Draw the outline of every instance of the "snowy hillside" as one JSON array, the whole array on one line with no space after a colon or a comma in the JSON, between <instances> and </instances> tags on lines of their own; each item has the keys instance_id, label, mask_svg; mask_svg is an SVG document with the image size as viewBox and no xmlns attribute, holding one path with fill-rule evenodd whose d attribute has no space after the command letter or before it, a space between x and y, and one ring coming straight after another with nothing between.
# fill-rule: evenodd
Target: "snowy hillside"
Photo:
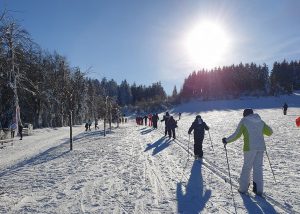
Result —
<instances>
[{"instance_id":1,"label":"snowy hillside","mask_svg":"<svg viewBox=\"0 0 300 214\"><path fill-rule=\"evenodd\" d=\"M177 112L183 112L182 119L178 121L177 140L170 140L162 135L163 124L159 123L159 129L154 131L151 127L137 126L133 120L126 124L121 124L120 128L114 128L105 138L102 131L94 130L84 133L84 127L74 127L75 134L73 151L69 152L68 134L68 128L34 130L34 136L25 136L22 142L16 138L13 144L0 149L0 213L234 213L234 204L232 198L228 176L227 164L224 149L221 141L222 137L228 137L235 129L242 115L242 109L246 107L253 107L255 112L260 114L263 120L273 128L274 134L266 139L268 153L276 176L277 184L275 184L266 156L264 160L265 199L252 195L248 196L240 195L237 191L237 182L242 164L242 139L227 146L233 185L234 197L238 213L300 213L300 129L295 126L295 118L300 115L300 96L296 94L292 96L272 98L258 98L227 101L193 102L181 105L169 112L177 118ZM214 149L211 148L211 142L207 133L204 142L204 162L196 161L189 155L193 150L187 131L197 114L201 115L210 128L210 134ZM288 115L284 117L281 107L285 101L289 104Z\"/></svg>"}]
</instances>

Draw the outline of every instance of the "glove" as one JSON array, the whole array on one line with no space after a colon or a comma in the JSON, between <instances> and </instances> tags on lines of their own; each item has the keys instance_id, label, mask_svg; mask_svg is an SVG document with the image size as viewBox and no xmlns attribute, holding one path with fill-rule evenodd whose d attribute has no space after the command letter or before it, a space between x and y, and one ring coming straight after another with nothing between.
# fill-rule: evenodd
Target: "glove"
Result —
<instances>
[{"instance_id":1,"label":"glove","mask_svg":"<svg viewBox=\"0 0 300 214\"><path fill-rule=\"evenodd\" d=\"M222 138L222 141L225 146L227 143L226 138Z\"/></svg>"}]
</instances>

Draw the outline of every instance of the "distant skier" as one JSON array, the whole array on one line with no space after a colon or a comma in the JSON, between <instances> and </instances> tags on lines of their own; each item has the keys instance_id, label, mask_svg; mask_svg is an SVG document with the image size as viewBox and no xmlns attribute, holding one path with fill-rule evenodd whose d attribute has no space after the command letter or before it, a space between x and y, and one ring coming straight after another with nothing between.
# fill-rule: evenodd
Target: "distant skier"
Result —
<instances>
[{"instance_id":1,"label":"distant skier","mask_svg":"<svg viewBox=\"0 0 300 214\"><path fill-rule=\"evenodd\" d=\"M92 123L90 119L88 121L88 127L89 131L91 131L91 127Z\"/></svg>"},{"instance_id":2,"label":"distant skier","mask_svg":"<svg viewBox=\"0 0 300 214\"><path fill-rule=\"evenodd\" d=\"M165 115L164 115L162 120L160 121L163 122L164 120L165 124L165 136L167 136L167 131L168 131L167 127L167 123L170 117L169 113L167 111Z\"/></svg>"},{"instance_id":3,"label":"distant skier","mask_svg":"<svg viewBox=\"0 0 300 214\"><path fill-rule=\"evenodd\" d=\"M197 115L194 121L188 131L188 134L192 134L191 133L194 129L194 151L195 159L198 159L203 157L203 145L202 147L205 131L205 130L209 130L209 128L206 123L202 120L200 115Z\"/></svg>"},{"instance_id":4,"label":"distant skier","mask_svg":"<svg viewBox=\"0 0 300 214\"><path fill-rule=\"evenodd\" d=\"M157 113L152 116L153 128L157 129L157 123L159 119L159 117Z\"/></svg>"},{"instance_id":5,"label":"distant skier","mask_svg":"<svg viewBox=\"0 0 300 214\"><path fill-rule=\"evenodd\" d=\"M151 113L148 115L149 123L148 125L152 127L153 123L152 124L152 119L153 115Z\"/></svg>"},{"instance_id":6,"label":"distant skier","mask_svg":"<svg viewBox=\"0 0 300 214\"><path fill-rule=\"evenodd\" d=\"M282 106L284 115L288 114L287 113L288 106L287 103L284 103L283 108Z\"/></svg>"},{"instance_id":7,"label":"distant skier","mask_svg":"<svg viewBox=\"0 0 300 214\"><path fill-rule=\"evenodd\" d=\"M173 139L176 139L175 129L177 128L177 121L174 120L173 116L170 116L170 117L167 122L167 129L169 138L173 137Z\"/></svg>"},{"instance_id":8,"label":"distant skier","mask_svg":"<svg viewBox=\"0 0 300 214\"><path fill-rule=\"evenodd\" d=\"M253 192L258 195L262 195L263 191L263 155L266 148L264 139L264 135L270 136L273 132L271 128L262 120L258 114L254 114L252 109L245 109L243 113L243 117L240 121L236 130L232 135L227 138L222 139L224 145L232 142L238 139L243 133L244 139L244 144L243 148L244 152L244 160L242 170L239 181L239 187L238 191L241 193L246 193L250 184L250 174L253 167Z\"/></svg>"},{"instance_id":9,"label":"distant skier","mask_svg":"<svg viewBox=\"0 0 300 214\"><path fill-rule=\"evenodd\" d=\"M299 116L296 120L296 126L299 127L300 127L300 118Z\"/></svg>"},{"instance_id":10,"label":"distant skier","mask_svg":"<svg viewBox=\"0 0 300 214\"><path fill-rule=\"evenodd\" d=\"M17 129L17 124L16 126L15 118L14 120L10 127L11 131L11 138L14 138L15 134L15 130Z\"/></svg>"},{"instance_id":11,"label":"distant skier","mask_svg":"<svg viewBox=\"0 0 300 214\"><path fill-rule=\"evenodd\" d=\"M181 118L181 112L179 112L179 121Z\"/></svg>"},{"instance_id":12,"label":"distant skier","mask_svg":"<svg viewBox=\"0 0 300 214\"><path fill-rule=\"evenodd\" d=\"M95 119L95 130L99 129L98 124L98 119Z\"/></svg>"},{"instance_id":13,"label":"distant skier","mask_svg":"<svg viewBox=\"0 0 300 214\"><path fill-rule=\"evenodd\" d=\"M85 124L85 131L88 131L88 127L89 125L87 121Z\"/></svg>"},{"instance_id":14,"label":"distant skier","mask_svg":"<svg viewBox=\"0 0 300 214\"><path fill-rule=\"evenodd\" d=\"M143 117L145 122L145 126L147 126L147 122L148 116L146 115Z\"/></svg>"},{"instance_id":15,"label":"distant skier","mask_svg":"<svg viewBox=\"0 0 300 214\"><path fill-rule=\"evenodd\" d=\"M20 119L18 122L18 130L20 137L19 141L20 140L22 140L23 136L22 132L23 128L23 125Z\"/></svg>"}]
</instances>

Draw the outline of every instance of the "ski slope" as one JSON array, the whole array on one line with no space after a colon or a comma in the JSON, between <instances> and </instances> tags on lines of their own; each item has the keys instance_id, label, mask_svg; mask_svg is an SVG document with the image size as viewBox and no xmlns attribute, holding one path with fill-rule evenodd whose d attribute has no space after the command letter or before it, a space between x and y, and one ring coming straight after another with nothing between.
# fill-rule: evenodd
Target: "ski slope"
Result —
<instances>
[{"instance_id":1,"label":"ski slope","mask_svg":"<svg viewBox=\"0 0 300 214\"><path fill-rule=\"evenodd\" d=\"M25 136L21 142L16 138L13 145L7 145L0 150L0 213L235 213L234 204L231 193L225 154L221 139L230 135L235 129L241 117L243 107L253 107L255 112L260 114L263 120L271 126L274 132L272 136L266 138L268 152L275 174L277 183L275 183L266 157L264 161L265 198L241 195L237 191L238 179L242 164L242 139L227 146L229 160L233 186L234 199L238 213L300 213L300 129L295 126L295 118L300 115L300 100L299 93L291 96L272 98L258 98L227 101L212 101L206 102L196 101L178 106L170 111L173 116L178 119L177 112L183 112L181 120L178 121L177 140L170 140L163 136L163 124L159 123L159 130L154 130L149 127L136 125L133 120L126 124L121 124L119 129L114 127L104 138L102 130L84 131L84 126L77 126L73 129L74 134L73 151L69 151L68 128L34 130L34 136ZM204 162L196 161L191 157L192 147L187 131L197 114L201 115L210 128L210 135L214 147L213 151L208 133L204 140ZM289 104L288 115L283 116L281 106L285 100Z\"/></svg>"}]
</instances>

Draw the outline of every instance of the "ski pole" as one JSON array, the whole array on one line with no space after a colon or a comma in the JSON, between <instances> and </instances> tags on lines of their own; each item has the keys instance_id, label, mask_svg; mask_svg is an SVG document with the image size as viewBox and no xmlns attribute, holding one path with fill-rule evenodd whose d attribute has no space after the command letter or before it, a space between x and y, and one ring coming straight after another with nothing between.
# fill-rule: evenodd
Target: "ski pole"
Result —
<instances>
[{"instance_id":1,"label":"ski pole","mask_svg":"<svg viewBox=\"0 0 300 214\"><path fill-rule=\"evenodd\" d=\"M209 130L208 129L209 136L211 143L212 150L214 151L212 140L210 134Z\"/></svg>"},{"instance_id":2,"label":"ski pole","mask_svg":"<svg viewBox=\"0 0 300 214\"><path fill-rule=\"evenodd\" d=\"M235 213L237 213L235 200L234 197L233 191L231 178L230 169L229 162L227 154L227 150L226 145L225 143L224 145L226 156L227 163L228 169L229 177L231 188L231 192L234 205L235 211Z\"/></svg>"},{"instance_id":3,"label":"ski pole","mask_svg":"<svg viewBox=\"0 0 300 214\"><path fill-rule=\"evenodd\" d=\"M268 159L271 170L271 172L272 172L275 183L276 185L277 183L277 182L275 178L275 176L271 163L266 149L266 154Z\"/></svg>"},{"instance_id":4,"label":"ski pole","mask_svg":"<svg viewBox=\"0 0 300 214\"><path fill-rule=\"evenodd\" d=\"M190 133L189 135L188 148L188 157L190 152L189 153L190 148L189 150L190 138Z\"/></svg>"}]
</instances>

